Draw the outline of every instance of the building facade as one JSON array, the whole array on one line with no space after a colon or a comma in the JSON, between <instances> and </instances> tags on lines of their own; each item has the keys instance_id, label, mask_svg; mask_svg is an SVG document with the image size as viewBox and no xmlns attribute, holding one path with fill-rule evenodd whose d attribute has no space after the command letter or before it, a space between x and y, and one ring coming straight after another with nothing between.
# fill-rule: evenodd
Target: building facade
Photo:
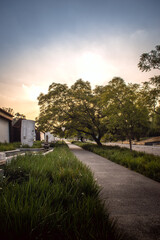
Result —
<instances>
[{"instance_id":1,"label":"building facade","mask_svg":"<svg viewBox=\"0 0 160 240\"><path fill-rule=\"evenodd\" d=\"M54 135L49 132L45 132L44 137L44 141L48 143L54 142L55 141L55 137L53 136Z\"/></svg>"},{"instance_id":2,"label":"building facade","mask_svg":"<svg viewBox=\"0 0 160 240\"><path fill-rule=\"evenodd\" d=\"M32 146L36 136L35 135L35 121L23 119L19 119L14 123L13 128L13 142L21 142L22 145L29 145L30 147Z\"/></svg>"},{"instance_id":3,"label":"building facade","mask_svg":"<svg viewBox=\"0 0 160 240\"><path fill-rule=\"evenodd\" d=\"M0 108L0 142L4 143L5 142L9 143L11 140L11 134L12 122L13 116L11 114Z\"/></svg>"}]
</instances>

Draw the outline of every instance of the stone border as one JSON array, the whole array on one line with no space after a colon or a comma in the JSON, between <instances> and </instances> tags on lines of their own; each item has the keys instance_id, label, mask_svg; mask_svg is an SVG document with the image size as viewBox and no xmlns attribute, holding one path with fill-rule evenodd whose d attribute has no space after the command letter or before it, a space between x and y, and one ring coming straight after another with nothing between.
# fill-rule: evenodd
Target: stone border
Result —
<instances>
[{"instance_id":1,"label":"stone border","mask_svg":"<svg viewBox=\"0 0 160 240\"><path fill-rule=\"evenodd\" d=\"M41 154L44 156L49 153L53 151L54 149L54 148L50 150Z\"/></svg>"},{"instance_id":2,"label":"stone border","mask_svg":"<svg viewBox=\"0 0 160 240\"><path fill-rule=\"evenodd\" d=\"M10 162L12 159L17 157L18 156L24 156L25 154L26 153L22 153L18 155L10 156L6 157L6 156L5 152L0 152L0 165L2 165ZM53 151L54 149L54 148L52 149L47 151L41 154L44 156L49 153ZM7 153L12 152L16 153L15 152L19 153L20 151L21 150L15 150L11 151L6 151ZM35 150L36 151L38 152L39 150L39 149L42 150L45 150L43 149L44 148L40 149L40 148ZM28 151L28 148L25 150L24 148L22 151ZM29 149L29 153L31 151L34 151L34 150L35 149L31 149L30 151Z\"/></svg>"},{"instance_id":3,"label":"stone border","mask_svg":"<svg viewBox=\"0 0 160 240\"><path fill-rule=\"evenodd\" d=\"M23 151L37 151L44 150L44 148L20 148L16 150Z\"/></svg>"}]
</instances>

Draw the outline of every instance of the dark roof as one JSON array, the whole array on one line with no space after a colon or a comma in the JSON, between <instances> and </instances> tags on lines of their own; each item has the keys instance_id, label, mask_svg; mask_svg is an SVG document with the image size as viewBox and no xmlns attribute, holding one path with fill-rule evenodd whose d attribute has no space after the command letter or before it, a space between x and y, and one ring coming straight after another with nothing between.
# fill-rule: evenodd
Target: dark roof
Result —
<instances>
[{"instance_id":1,"label":"dark roof","mask_svg":"<svg viewBox=\"0 0 160 240\"><path fill-rule=\"evenodd\" d=\"M0 117L2 117L8 120L11 120L12 122L13 116L13 115L4 110L5 109L0 108Z\"/></svg>"}]
</instances>

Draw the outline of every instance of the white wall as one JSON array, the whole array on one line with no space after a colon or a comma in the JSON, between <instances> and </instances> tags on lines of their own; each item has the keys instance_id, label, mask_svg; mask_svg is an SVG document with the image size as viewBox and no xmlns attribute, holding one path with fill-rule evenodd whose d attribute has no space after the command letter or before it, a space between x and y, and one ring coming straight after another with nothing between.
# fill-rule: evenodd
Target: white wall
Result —
<instances>
[{"instance_id":1,"label":"white wall","mask_svg":"<svg viewBox=\"0 0 160 240\"><path fill-rule=\"evenodd\" d=\"M32 146L34 141L35 135L35 121L29 120L22 120L21 131L21 142L23 145L26 144L30 146Z\"/></svg>"},{"instance_id":2,"label":"white wall","mask_svg":"<svg viewBox=\"0 0 160 240\"><path fill-rule=\"evenodd\" d=\"M6 120L2 118L0 118L0 142L8 142L9 144L9 121Z\"/></svg>"},{"instance_id":3,"label":"white wall","mask_svg":"<svg viewBox=\"0 0 160 240\"><path fill-rule=\"evenodd\" d=\"M43 141L44 139L44 133L40 132L40 141Z\"/></svg>"},{"instance_id":4,"label":"white wall","mask_svg":"<svg viewBox=\"0 0 160 240\"><path fill-rule=\"evenodd\" d=\"M49 132L46 132L44 138L46 139L44 139L46 143L47 139L47 135L48 137L48 142L50 143L55 141L55 137L53 136L54 135Z\"/></svg>"}]
</instances>

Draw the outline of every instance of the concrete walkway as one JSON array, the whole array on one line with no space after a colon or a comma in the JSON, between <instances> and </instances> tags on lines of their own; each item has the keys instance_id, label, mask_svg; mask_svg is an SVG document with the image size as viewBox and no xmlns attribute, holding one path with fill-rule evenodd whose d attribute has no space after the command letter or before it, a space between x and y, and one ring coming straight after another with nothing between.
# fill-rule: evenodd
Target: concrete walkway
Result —
<instances>
[{"instance_id":1,"label":"concrete walkway","mask_svg":"<svg viewBox=\"0 0 160 240\"><path fill-rule=\"evenodd\" d=\"M69 147L79 160L89 166L94 175L97 180L98 184L102 186L101 196L104 200L109 209L111 216L117 219L119 227L124 230L128 236L135 240L160 240L160 183L154 181L142 175L132 171L95 154L85 150L75 145L68 143Z\"/></svg>"}]
</instances>

